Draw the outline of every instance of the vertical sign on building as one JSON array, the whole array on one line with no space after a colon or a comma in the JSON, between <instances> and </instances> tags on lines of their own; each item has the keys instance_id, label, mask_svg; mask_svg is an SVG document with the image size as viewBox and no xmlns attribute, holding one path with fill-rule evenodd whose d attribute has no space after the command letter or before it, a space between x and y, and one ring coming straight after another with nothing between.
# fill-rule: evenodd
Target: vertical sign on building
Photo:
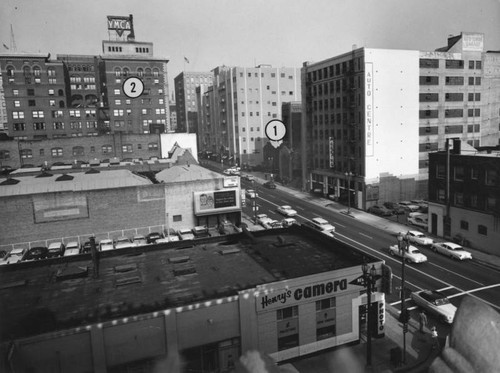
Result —
<instances>
[{"instance_id":1,"label":"vertical sign on building","mask_svg":"<svg viewBox=\"0 0 500 373\"><path fill-rule=\"evenodd\" d=\"M367 157L372 157L374 154L374 117L373 94L373 63L367 62L365 65L365 153Z\"/></svg>"},{"instance_id":2,"label":"vertical sign on building","mask_svg":"<svg viewBox=\"0 0 500 373\"><path fill-rule=\"evenodd\" d=\"M333 137L329 137L329 167L332 168L334 167L334 141Z\"/></svg>"}]
</instances>

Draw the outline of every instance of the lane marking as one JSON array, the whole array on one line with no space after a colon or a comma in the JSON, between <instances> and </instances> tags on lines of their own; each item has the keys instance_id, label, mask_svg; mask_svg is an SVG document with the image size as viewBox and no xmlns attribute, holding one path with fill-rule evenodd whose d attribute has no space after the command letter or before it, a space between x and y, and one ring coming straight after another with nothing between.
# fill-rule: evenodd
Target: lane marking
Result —
<instances>
[{"instance_id":1,"label":"lane marking","mask_svg":"<svg viewBox=\"0 0 500 373\"><path fill-rule=\"evenodd\" d=\"M373 237L372 237L360 232L358 232L358 234L365 237L369 239L373 239Z\"/></svg>"}]
</instances>

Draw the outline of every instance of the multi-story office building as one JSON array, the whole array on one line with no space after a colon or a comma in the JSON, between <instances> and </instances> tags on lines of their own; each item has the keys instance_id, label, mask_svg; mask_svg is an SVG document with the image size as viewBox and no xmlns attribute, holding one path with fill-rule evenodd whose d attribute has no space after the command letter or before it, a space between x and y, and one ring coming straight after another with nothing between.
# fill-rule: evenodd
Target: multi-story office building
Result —
<instances>
[{"instance_id":1,"label":"multi-story office building","mask_svg":"<svg viewBox=\"0 0 500 373\"><path fill-rule=\"evenodd\" d=\"M200 99L203 112L201 116L199 132L201 150L210 152L220 158L232 160L236 163L243 165L255 166L266 162L263 150L268 141L265 135L265 125L273 119L281 119L281 103L300 100L301 93L300 78L300 69L287 67L275 68L268 65L260 65L253 68L220 66L214 69L213 85Z\"/></svg>"},{"instance_id":2,"label":"multi-story office building","mask_svg":"<svg viewBox=\"0 0 500 373\"><path fill-rule=\"evenodd\" d=\"M448 151L437 151L429 154L429 231L436 235L452 238L469 246L499 256L500 222L500 152L497 145L496 149L489 147L476 149L472 148L465 149L458 139Z\"/></svg>"},{"instance_id":3,"label":"multi-story office building","mask_svg":"<svg viewBox=\"0 0 500 373\"><path fill-rule=\"evenodd\" d=\"M3 77L0 69L0 130L4 131L7 127L7 114L5 101L5 97L3 85Z\"/></svg>"},{"instance_id":4,"label":"multi-story office building","mask_svg":"<svg viewBox=\"0 0 500 373\"><path fill-rule=\"evenodd\" d=\"M102 41L102 54L98 56L84 55L58 55L56 59L51 59L50 54L25 54L13 53L0 55L0 65L3 78L3 86L7 116L7 130L10 136L18 140L38 140L111 134L140 134L165 133L169 127L167 59L153 56L153 44L149 42L137 42L133 36L126 39ZM137 77L143 82L144 90L138 98L128 97L122 88L124 81L130 77ZM122 22L129 21L125 16Z\"/></svg>"},{"instance_id":5,"label":"multi-story office building","mask_svg":"<svg viewBox=\"0 0 500 373\"><path fill-rule=\"evenodd\" d=\"M305 175L303 170L307 169L302 163L302 152L302 141L307 141L302 138L302 106L300 101L295 102L288 102L282 103L281 113L282 117L282 121L285 125L287 129L286 135L283 139L283 143L277 150L279 153L278 157L279 159L278 168L279 176L285 181L299 180L301 179L305 180ZM268 148L276 149L269 144Z\"/></svg>"},{"instance_id":6,"label":"multi-story office building","mask_svg":"<svg viewBox=\"0 0 500 373\"><path fill-rule=\"evenodd\" d=\"M196 93L198 87L203 94L212 84L213 76L212 72L182 72L174 78L174 80L177 115L177 127L176 132L197 133L198 123L198 111L199 111Z\"/></svg>"},{"instance_id":7,"label":"multi-story office building","mask_svg":"<svg viewBox=\"0 0 500 373\"><path fill-rule=\"evenodd\" d=\"M312 149L309 154L311 166L308 188L351 202L362 209L381 202L427 197L428 152L437 150L448 136L459 137L473 146L497 144L499 138L498 118L499 70L498 53L483 51L483 34L464 33L448 39L448 46L433 52L423 52L408 50L355 49L351 52L313 64L305 63L303 69L303 87L304 117L303 138L312 138ZM483 109L489 110L487 117L480 116ZM486 65L490 65L488 74L484 74Z\"/></svg>"}]
</instances>

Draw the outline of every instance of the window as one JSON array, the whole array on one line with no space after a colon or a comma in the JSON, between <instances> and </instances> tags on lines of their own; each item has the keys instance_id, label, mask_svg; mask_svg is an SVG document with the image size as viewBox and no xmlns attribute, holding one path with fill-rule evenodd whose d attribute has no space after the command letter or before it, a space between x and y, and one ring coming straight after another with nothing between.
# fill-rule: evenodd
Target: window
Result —
<instances>
[{"instance_id":1,"label":"window","mask_svg":"<svg viewBox=\"0 0 500 373\"><path fill-rule=\"evenodd\" d=\"M445 101L449 102L452 101L463 101L463 93L446 93L445 96Z\"/></svg>"},{"instance_id":2,"label":"window","mask_svg":"<svg viewBox=\"0 0 500 373\"><path fill-rule=\"evenodd\" d=\"M58 118L63 117L63 112L62 110L58 110L56 111L52 111L52 118ZM40 116L40 118L43 117L43 116L44 115Z\"/></svg>"},{"instance_id":3,"label":"window","mask_svg":"<svg viewBox=\"0 0 500 373\"><path fill-rule=\"evenodd\" d=\"M479 93L469 93L468 96L468 100L469 102L476 101L480 101L481 97L481 94Z\"/></svg>"},{"instance_id":4,"label":"window","mask_svg":"<svg viewBox=\"0 0 500 373\"><path fill-rule=\"evenodd\" d=\"M446 109L445 112L445 118L456 118L463 117L463 109Z\"/></svg>"},{"instance_id":5,"label":"window","mask_svg":"<svg viewBox=\"0 0 500 373\"><path fill-rule=\"evenodd\" d=\"M478 234L487 236L487 227L483 225L478 225Z\"/></svg>"},{"instance_id":6,"label":"window","mask_svg":"<svg viewBox=\"0 0 500 373\"><path fill-rule=\"evenodd\" d=\"M449 69L463 69L464 67L464 61L462 60L445 60L445 67Z\"/></svg>"},{"instance_id":7,"label":"window","mask_svg":"<svg viewBox=\"0 0 500 373\"><path fill-rule=\"evenodd\" d=\"M480 108L475 108L477 109L468 109L468 117L479 117L480 115Z\"/></svg>"},{"instance_id":8,"label":"window","mask_svg":"<svg viewBox=\"0 0 500 373\"><path fill-rule=\"evenodd\" d=\"M475 61L475 66L476 64L475 68L478 69L482 69L482 61Z\"/></svg>"},{"instance_id":9,"label":"window","mask_svg":"<svg viewBox=\"0 0 500 373\"><path fill-rule=\"evenodd\" d=\"M148 150L151 151L157 151L158 149L158 144L156 143L149 143L148 146Z\"/></svg>"},{"instance_id":10,"label":"window","mask_svg":"<svg viewBox=\"0 0 500 373\"><path fill-rule=\"evenodd\" d=\"M325 339L330 338L336 335L336 298L328 298L316 302L316 334L317 340L321 340Z\"/></svg>"},{"instance_id":11,"label":"window","mask_svg":"<svg viewBox=\"0 0 500 373\"><path fill-rule=\"evenodd\" d=\"M0 150L0 160L3 160L10 159L10 152L7 150Z\"/></svg>"},{"instance_id":12,"label":"window","mask_svg":"<svg viewBox=\"0 0 500 373\"><path fill-rule=\"evenodd\" d=\"M420 76L419 81L420 85L438 85L439 83L439 77L437 76ZM337 91L339 90L338 88Z\"/></svg>"},{"instance_id":13,"label":"window","mask_svg":"<svg viewBox=\"0 0 500 373\"><path fill-rule=\"evenodd\" d=\"M56 130L63 130L65 127L64 122L54 122L53 125L53 129Z\"/></svg>"},{"instance_id":14,"label":"window","mask_svg":"<svg viewBox=\"0 0 500 373\"><path fill-rule=\"evenodd\" d=\"M447 76L445 79L445 84L448 85L464 85L464 77L452 76Z\"/></svg>"},{"instance_id":15,"label":"window","mask_svg":"<svg viewBox=\"0 0 500 373\"><path fill-rule=\"evenodd\" d=\"M80 146L74 146L72 150L72 155L75 156L83 156L84 154L84 147Z\"/></svg>"},{"instance_id":16,"label":"window","mask_svg":"<svg viewBox=\"0 0 500 373\"><path fill-rule=\"evenodd\" d=\"M496 185L497 177L497 171L493 169L488 169L486 170L485 185L492 186Z\"/></svg>"},{"instance_id":17,"label":"window","mask_svg":"<svg viewBox=\"0 0 500 373\"><path fill-rule=\"evenodd\" d=\"M298 306L293 306L282 309L277 310L277 320L278 342L278 351L289 349L298 346L299 342L298 325Z\"/></svg>"},{"instance_id":18,"label":"window","mask_svg":"<svg viewBox=\"0 0 500 373\"><path fill-rule=\"evenodd\" d=\"M438 93L420 93L419 96L419 101L422 102L438 102L438 99L439 97Z\"/></svg>"},{"instance_id":19,"label":"window","mask_svg":"<svg viewBox=\"0 0 500 373\"><path fill-rule=\"evenodd\" d=\"M80 110L71 110L69 111L70 117L71 117L74 118L72 117L80 118L81 115Z\"/></svg>"},{"instance_id":20,"label":"window","mask_svg":"<svg viewBox=\"0 0 500 373\"><path fill-rule=\"evenodd\" d=\"M13 126L13 130L16 131L24 131L25 129L25 123L14 123Z\"/></svg>"},{"instance_id":21,"label":"window","mask_svg":"<svg viewBox=\"0 0 500 373\"><path fill-rule=\"evenodd\" d=\"M182 221L182 215L173 215L173 222L178 222Z\"/></svg>"},{"instance_id":22,"label":"window","mask_svg":"<svg viewBox=\"0 0 500 373\"><path fill-rule=\"evenodd\" d=\"M32 158L33 157L31 149L21 149L20 154L22 159Z\"/></svg>"},{"instance_id":23,"label":"window","mask_svg":"<svg viewBox=\"0 0 500 373\"><path fill-rule=\"evenodd\" d=\"M438 110L420 110L419 113L419 118L438 118ZM341 119L339 115L338 114L337 121L339 124L341 121Z\"/></svg>"},{"instance_id":24,"label":"window","mask_svg":"<svg viewBox=\"0 0 500 373\"><path fill-rule=\"evenodd\" d=\"M113 149L111 145L103 145L101 148L102 154L111 154L113 151Z\"/></svg>"},{"instance_id":25,"label":"window","mask_svg":"<svg viewBox=\"0 0 500 373\"><path fill-rule=\"evenodd\" d=\"M125 153L131 153L133 152L133 148L132 144L126 144L122 145L122 152Z\"/></svg>"},{"instance_id":26,"label":"window","mask_svg":"<svg viewBox=\"0 0 500 373\"><path fill-rule=\"evenodd\" d=\"M54 95L55 93L54 89L49 89L48 92L49 95Z\"/></svg>"},{"instance_id":27,"label":"window","mask_svg":"<svg viewBox=\"0 0 500 373\"><path fill-rule=\"evenodd\" d=\"M36 106L36 101L34 100L28 100L28 106L32 107Z\"/></svg>"},{"instance_id":28,"label":"window","mask_svg":"<svg viewBox=\"0 0 500 373\"><path fill-rule=\"evenodd\" d=\"M46 128L46 126L44 122L36 122L34 123L33 124L33 129L36 131L41 130L45 130Z\"/></svg>"},{"instance_id":29,"label":"window","mask_svg":"<svg viewBox=\"0 0 500 373\"><path fill-rule=\"evenodd\" d=\"M439 59L420 59L420 68L439 68Z\"/></svg>"},{"instance_id":30,"label":"window","mask_svg":"<svg viewBox=\"0 0 500 373\"><path fill-rule=\"evenodd\" d=\"M63 149L58 147L57 148L53 148L51 149L51 153L52 157L62 157L63 155Z\"/></svg>"},{"instance_id":31,"label":"window","mask_svg":"<svg viewBox=\"0 0 500 373\"><path fill-rule=\"evenodd\" d=\"M113 110L113 114L115 117L119 117L124 115L124 110L122 109L115 109Z\"/></svg>"},{"instance_id":32,"label":"window","mask_svg":"<svg viewBox=\"0 0 500 373\"><path fill-rule=\"evenodd\" d=\"M436 178L440 179L444 179L446 175L446 168L444 164L437 164L436 167Z\"/></svg>"},{"instance_id":33,"label":"window","mask_svg":"<svg viewBox=\"0 0 500 373\"><path fill-rule=\"evenodd\" d=\"M460 229L465 230L469 230L469 223L467 221L461 220L460 223Z\"/></svg>"}]
</instances>

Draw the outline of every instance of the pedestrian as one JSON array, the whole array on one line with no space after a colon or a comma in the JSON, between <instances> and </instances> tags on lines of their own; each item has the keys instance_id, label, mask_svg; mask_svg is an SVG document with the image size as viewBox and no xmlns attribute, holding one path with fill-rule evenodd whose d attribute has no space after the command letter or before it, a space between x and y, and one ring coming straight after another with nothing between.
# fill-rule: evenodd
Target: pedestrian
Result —
<instances>
[{"instance_id":1,"label":"pedestrian","mask_svg":"<svg viewBox=\"0 0 500 373\"><path fill-rule=\"evenodd\" d=\"M420 331L422 334L425 333L424 329L427 325L428 322L427 317L424 310L422 309L419 314Z\"/></svg>"},{"instance_id":2,"label":"pedestrian","mask_svg":"<svg viewBox=\"0 0 500 373\"><path fill-rule=\"evenodd\" d=\"M435 326L434 325L431 329L432 347L432 349L439 349L439 345L438 334L437 330Z\"/></svg>"}]
</instances>

